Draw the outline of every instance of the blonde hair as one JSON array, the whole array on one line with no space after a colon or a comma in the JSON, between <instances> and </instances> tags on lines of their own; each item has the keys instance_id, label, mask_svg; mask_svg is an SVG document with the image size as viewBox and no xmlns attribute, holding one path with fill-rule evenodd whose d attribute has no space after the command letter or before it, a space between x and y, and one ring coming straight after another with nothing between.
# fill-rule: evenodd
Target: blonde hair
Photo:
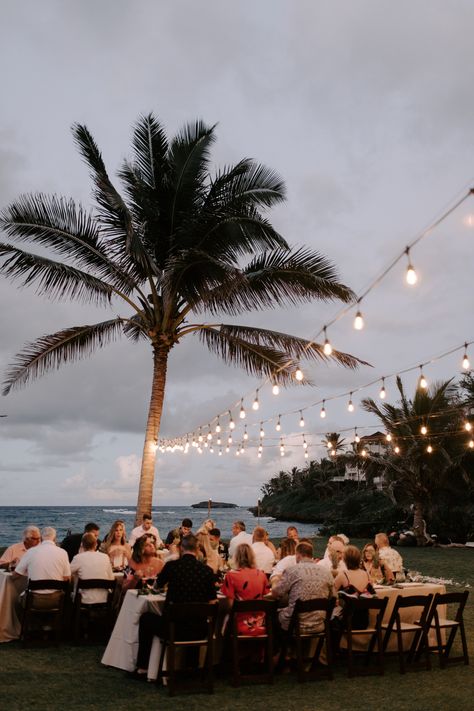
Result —
<instances>
[{"instance_id":1,"label":"blonde hair","mask_svg":"<svg viewBox=\"0 0 474 711\"><path fill-rule=\"evenodd\" d=\"M297 543L296 543L295 539L289 538L283 538L280 543L280 560L290 555L294 555L296 550Z\"/></svg>"},{"instance_id":2,"label":"blonde hair","mask_svg":"<svg viewBox=\"0 0 474 711\"><path fill-rule=\"evenodd\" d=\"M255 560L255 556L253 551L250 545L243 543L238 546L234 558L235 564L238 569L247 568L255 568L256 565Z\"/></svg>"},{"instance_id":3,"label":"blonde hair","mask_svg":"<svg viewBox=\"0 0 474 711\"><path fill-rule=\"evenodd\" d=\"M376 545L370 542L366 544L362 550L361 557L361 566L362 568L364 562L366 562L366 555L365 555L368 548L372 548L374 551L373 561L373 565L376 569L380 567L380 563L377 551Z\"/></svg>"},{"instance_id":4,"label":"blonde hair","mask_svg":"<svg viewBox=\"0 0 474 711\"><path fill-rule=\"evenodd\" d=\"M113 523L100 548L104 552L108 552L109 549L114 542L115 532L120 524L123 528L123 533L120 540L120 545L125 545L126 541L126 534L124 521L120 520L113 521Z\"/></svg>"},{"instance_id":5,"label":"blonde hair","mask_svg":"<svg viewBox=\"0 0 474 711\"><path fill-rule=\"evenodd\" d=\"M388 537L386 533L380 532L375 535L374 540L377 547L384 547L389 546L389 541Z\"/></svg>"},{"instance_id":6,"label":"blonde hair","mask_svg":"<svg viewBox=\"0 0 474 711\"><path fill-rule=\"evenodd\" d=\"M267 535L265 529L260 526L256 526L253 532L253 542L261 542L265 541L266 535Z\"/></svg>"}]
</instances>

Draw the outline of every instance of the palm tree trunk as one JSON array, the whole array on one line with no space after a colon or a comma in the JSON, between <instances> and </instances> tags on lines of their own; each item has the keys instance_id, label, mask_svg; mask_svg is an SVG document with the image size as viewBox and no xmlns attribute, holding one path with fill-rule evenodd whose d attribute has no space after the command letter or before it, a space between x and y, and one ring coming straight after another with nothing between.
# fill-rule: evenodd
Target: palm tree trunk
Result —
<instances>
[{"instance_id":1,"label":"palm tree trunk","mask_svg":"<svg viewBox=\"0 0 474 711\"><path fill-rule=\"evenodd\" d=\"M413 510L413 531L417 540L417 546L423 546L427 543L426 530L426 526L425 522L423 518L423 505L419 502L415 502Z\"/></svg>"},{"instance_id":2,"label":"palm tree trunk","mask_svg":"<svg viewBox=\"0 0 474 711\"><path fill-rule=\"evenodd\" d=\"M153 488L156 458L156 446L159 433L165 390L166 377L169 346L161 343L153 346L153 376L152 387L144 445L143 450L141 471L136 514L135 525L141 524L144 513L150 513L152 508Z\"/></svg>"}]
</instances>

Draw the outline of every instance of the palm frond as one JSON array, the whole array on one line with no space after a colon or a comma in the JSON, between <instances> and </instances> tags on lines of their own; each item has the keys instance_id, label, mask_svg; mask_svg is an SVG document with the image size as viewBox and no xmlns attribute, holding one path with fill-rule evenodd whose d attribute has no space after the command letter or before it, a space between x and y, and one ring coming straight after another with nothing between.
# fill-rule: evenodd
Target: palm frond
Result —
<instances>
[{"instance_id":1,"label":"palm frond","mask_svg":"<svg viewBox=\"0 0 474 711\"><path fill-rule=\"evenodd\" d=\"M151 112L150 114L141 116L135 124L132 143L134 151L135 164L139 171L141 178L149 188L155 190L164 179L169 170L169 165L167 160L168 144L167 138L163 127Z\"/></svg>"},{"instance_id":2,"label":"palm frond","mask_svg":"<svg viewBox=\"0 0 474 711\"><path fill-rule=\"evenodd\" d=\"M124 321L123 330L124 333L130 341L137 342L140 340L148 340L148 337L146 329L146 324L143 315L139 314L136 314Z\"/></svg>"},{"instance_id":3,"label":"palm frond","mask_svg":"<svg viewBox=\"0 0 474 711\"><path fill-rule=\"evenodd\" d=\"M23 195L0 213L0 225L11 239L41 245L74 262L80 267L87 267L95 274L104 279L125 293L129 293L136 287L133 279L120 268L108 254L106 240L100 240L98 226L93 216L85 212L81 206L76 206L73 200L38 193L31 195Z\"/></svg>"},{"instance_id":4,"label":"palm frond","mask_svg":"<svg viewBox=\"0 0 474 711\"><path fill-rule=\"evenodd\" d=\"M329 362L333 361L347 368L354 369L361 365L370 365L370 364L349 354L334 349L330 357L324 353L323 345L281 332L253 327L237 325L221 324L219 328L219 333L226 338L236 339L275 349L286 354L287 359L294 362L290 368L292 372L298 367L298 363L301 359L316 361Z\"/></svg>"},{"instance_id":5,"label":"palm frond","mask_svg":"<svg viewBox=\"0 0 474 711\"><path fill-rule=\"evenodd\" d=\"M16 388L26 385L30 380L38 378L48 371L56 369L68 362L74 362L91 354L98 348L103 346L114 340L122 331L122 319L118 318L91 325L78 326L62 330L53 334L43 336L28 345L19 353L15 356L15 360L8 371L4 384L3 394L7 395L12 388Z\"/></svg>"},{"instance_id":6,"label":"palm frond","mask_svg":"<svg viewBox=\"0 0 474 711\"><path fill-rule=\"evenodd\" d=\"M120 265L123 270L131 274L134 279L146 278L150 271L149 257L144 249L134 226L132 216L125 202L112 183L106 170L99 148L86 126L75 123L72 128L74 139L79 151L90 169L95 186L94 196L99 206L99 218L102 232L111 239L107 246L111 255Z\"/></svg>"},{"instance_id":7,"label":"palm frond","mask_svg":"<svg viewBox=\"0 0 474 711\"><path fill-rule=\"evenodd\" d=\"M222 284L203 296L202 304L194 305L197 310L205 310L213 314L222 312L234 315L250 310L260 310L303 303L317 299L325 301L336 299L349 302L355 298L351 289L337 281L337 272L331 262L317 252L305 249L292 250L279 250L264 253L255 257L247 267L235 275L234 279Z\"/></svg>"},{"instance_id":8,"label":"palm frond","mask_svg":"<svg viewBox=\"0 0 474 711\"><path fill-rule=\"evenodd\" d=\"M199 338L208 348L212 352L219 356L225 363L243 368L248 374L260 377L267 377L271 378L278 374L278 382L284 384L290 384L293 380L293 368L288 369L288 355L277 349L262 345L259 345L252 341L248 341L219 328L215 328L211 326L203 326L198 332Z\"/></svg>"},{"instance_id":9,"label":"palm frond","mask_svg":"<svg viewBox=\"0 0 474 711\"><path fill-rule=\"evenodd\" d=\"M274 171L249 159L244 159L235 166L218 173L213 180L203 207L239 210L244 206L265 207L270 207L285 200L285 186L281 177Z\"/></svg>"},{"instance_id":10,"label":"palm frond","mask_svg":"<svg viewBox=\"0 0 474 711\"><path fill-rule=\"evenodd\" d=\"M51 299L62 299L67 298L100 305L110 304L113 289L110 285L98 278L68 265L45 258L38 255L26 252L7 244L0 244L0 256L5 258L0 265L0 272L12 280L20 280L20 287L36 286L36 294L44 295Z\"/></svg>"},{"instance_id":11,"label":"palm frond","mask_svg":"<svg viewBox=\"0 0 474 711\"><path fill-rule=\"evenodd\" d=\"M188 124L179 132L172 141L168 153L168 160L172 167L173 199L170 212L171 235L177 230L183 217L187 220L196 207L201 206L205 195L205 181L208 174L208 168L210 157L210 147L215 140L214 131L215 126L209 127L199 120L192 124Z\"/></svg>"}]
</instances>

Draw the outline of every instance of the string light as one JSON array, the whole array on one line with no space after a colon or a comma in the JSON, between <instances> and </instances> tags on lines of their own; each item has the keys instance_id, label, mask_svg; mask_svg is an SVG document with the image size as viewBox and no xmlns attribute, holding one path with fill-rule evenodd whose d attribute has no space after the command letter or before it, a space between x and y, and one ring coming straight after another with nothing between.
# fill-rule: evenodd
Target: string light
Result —
<instances>
[{"instance_id":1,"label":"string light","mask_svg":"<svg viewBox=\"0 0 474 711\"><path fill-rule=\"evenodd\" d=\"M252 405L252 409L256 411L259 409L259 405L258 390L257 388L255 398Z\"/></svg>"},{"instance_id":2,"label":"string light","mask_svg":"<svg viewBox=\"0 0 474 711\"><path fill-rule=\"evenodd\" d=\"M263 449L263 446L261 441L260 441L258 449L258 452L261 453Z\"/></svg>"},{"instance_id":3,"label":"string light","mask_svg":"<svg viewBox=\"0 0 474 711\"><path fill-rule=\"evenodd\" d=\"M295 372L295 377L297 381L302 381L304 376L302 370L298 367Z\"/></svg>"},{"instance_id":4,"label":"string light","mask_svg":"<svg viewBox=\"0 0 474 711\"><path fill-rule=\"evenodd\" d=\"M320 413L320 417L324 419L326 417L325 400L323 400L322 405L322 407Z\"/></svg>"},{"instance_id":5,"label":"string light","mask_svg":"<svg viewBox=\"0 0 474 711\"><path fill-rule=\"evenodd\" d=\"M465 349L463 358L462 362L462 366L464 370L469 370L470 368L470 364L467 352L467 343L465 343L464 347Z\"/></svg>"},{"instance_id":6,"label":"string light","mask_svg":"<svg viewBox=\"0 0 474 711\"><path fill-rule=\"evenodd\" d=\"M304 458L307 459L308 459L309 455L307 450L305 450L304 454Z\"/></svg>"},{"instance_id":7,"label":"string light","mask_svg":"<svg viewBox=\"0 0 474 711\"><path fill-rule=\"evenodd\" d=\"M262 439L265 435L264 429L263 428L263 424L261 421L260 426L260 438Z\"/></svg>"},{"instance_id":8,"label":"string light","mask_svg":"<svg viewBox=\"0 0 474 711\"><path fill-rule=\"evenodd\" d=\"M202 443L201 442L203 441L202 430L203 429L199 428L199 431L198 442Z\"/></svg>"},{"instance_id":9,"label":"string light","mask_svg":"<svg viewBox=\"0 0 474 711\"><path fill-rule=\"evenodd\" d=\"M282 458L285 454L285 449L283 441L283 439L280 439L280 454Z\"/></svg>"},{"instance_id":10,"label":"string light","mask_svg":"<svg viewBox=\"0 0 474 711\"><path fill-rule=\"evenodd\" d=\"M468 447L472 449L473 447L474 449L474 440L471 439L468 443Z\"/></svg>"},{"instance_id":11,"label":"string light","mask_svg":"<svg viewBox=\"0 0 474 711\"><path fill-rule=\"evenodd\" d=\"M225 451L227 453L231 452L230 451L230 447L228 446L226 446Z\"/></svg>"},{"instance_id":12,"label":"string light","mask_svg":"<svg viewBox=\"0 0 474 711\"><path fill-rule=\"evenodd\" d=\"M218 433L222 432L221 431L221 429L219 417L217 419L217 423L215 428L215 432Z\"/></svg>"},{"instance_id":13,"label":"string light","mask_svg":"<svg viewBox=\"0 0 474 711\"><path fill-rule=\"evenodd\" d=\"M353 412L354 410L354 405L352 399L352 392L350 392L349 400L348 404L347 409L349 412Z\"/></svg>"},{"instance_id":14,"label":"string light","mask_svg":"<svg viewBox=\"0 0 474 711\"><path fill-rule=\"evenodd\" d=\"M389 433L387 433L385 438L387 442L391 442L392 438L392 435Z\"/></svg>"},{"instance_id":15,"label":"string light","mask_svg":"<svg viewBox=\"0 0 474 711\"><path fill-rule=\"evenodd\" d=\"M300 419L299 423L300 427L304 427L305 426L305 422L303 416L302 411L300 411Z\"/></svg>"},{"instance_id":16,"label":"string light","mask_svg":"<svg viewBox=\"0 0 474 711\"><path fill-rule=\"evenodd\" d=\"M281 429L281 415L278 415L278 419L275 427L276 431L280 431Z\"/></svg>"},{"instance_id":17,"label":"string light","mask_svg":"<svg viewBox=\"0 0 474 711\"><path fill-rule=\"evenodd\" d=\"M303 436L303 449L306 450L308 446L304 435Z\"/></svg>"},{"instance_id":18,"label":"string light","mask_svg":"<svg viewBox=\"0 0 474 711\"><path fill-rule=\"evenodd\" d=\"M325 339L323 349L324 354L328 356L330 356L331 355L333 350L328 338L327 339L326 325L323 330Z\"/></svg>"},{"instance_id":19,"label":"string light","mask_svg":"<svg viewBox=\"0 0 474 711\"><path fill-rule=\"evenodd\" d=\"M209 430L207 435L207 439L208 441L212 440L212 435L210 425L208 425Z\"/></svg>"},{"instance_id":20,"label":"string light","mask_svg":"<svg viewBox=\"0 0 474 711\"><path fill-rule=\"evenodd\" d=\"M364 449L362 449L360 453L363 458L364 456L364 459L367 455L367 451Z\"/></svg>"},{"instance_id":21,"label":"string light","mask_svg":"<svg viewBox=\"0 0 474 711\"><path fill-rule=\"evenodd\" d=\"M227 440L229 445L231 445L233 443L233 439L231 435L229 435L228 440Z\"/></svg>"},{"instance_id":22,"label":"string light","mask_svg":"<svg viewBox=\"0 0 474 711\"><path fill-rule=\"evenodd\" d=\"M472 430L472 424L468 421L466 421L464 425L465 430L469 432Z\"/></svg>"},{"instance_id":23,"label":"string light","mask_svg":"<svg viewBox=\"0 0 474 711\"><path fill-rule=\"evenodd\" d=\"M220 446L221 444L221 440L220 436L219 436L216 441L217 445Z\"/></svg>"},{"instance_id":24,"label":"string light","mask_svg":"<svg viewBox=\"0 0 474 711\"><path fill-rule=\"evenodd\" d=\"M420 431L422 435L426 435L428 430L426 425L424 424L423 424L420 429Z\"/></svg>"},{"instance_id":25,"label":"string light","mask_svg":"<svg viewBox=\"0 0 474 711\"><path fill-rule=\"evenodd\" d=\"M272 391L273 395L278 395L280 391L279 385L275 383L274 385L273 383Z\"/></svg>"},{"instance_id":26,"label":"string light","mask_svg":"<svg viewBox=\"0 0 474 711\"><path fill-rule=\"evenodd\" d=\"M243 397L241 400L241 405L240 409L239 414L240 419L245 419L246 415L246 414L243 403Z\"/></svg>"},{"instance_id":27,"label":"string light","mask_svg":"<svg viewBox=\"0 0 474 711\"><path fill-rule=\"evenodd\" d=\"M246 425L244 429L243 439L246 441L248 440L248 436L247 427Z\"/></svg>"},{"instance_id":28,"label":"string light","mask_svg":"<svg viewBox=\"0 0 474 711\"><path fill-rule=\"evenodd\" d=\"M395 453L396 454L400 454L400 448L398 445L394 447L393 450Z\"/></svg>"},{"instance_id":29,"label":"string light","mask_svg":"<svg viewBox=\"0 0 474 711\"><path fill-rule=\"evenodd\" d=\"M379 393L379 396L382 400L386 398L386 392L384 378L382 378L382 386Z\"/></svg>"},{"instance_id":30,"label":"string light","mask_svg":"<svg viewBox=\"0 0 474 711\"><path fill-rule=\"evenodd\" d=\"M337 453L335 449L331 449L330 453L331 455L331 456L335 457Z\"/></svg>"},{"instance_id":31,"label":"string light","mask_svg":"<svg viewBox=\"0 0 474 711\"><path fill-rule=\"evenodd\" d=\"M360 438L357 432L357 428L355 428L354 433L354 440L356 444L360 443Z\"/></svg>"},{"instance_id":32,"label":"string light","mask_svg":"<svg viewBox=\"0 0 474 711\"><path fill-rule=\"evenodd\" d=\"M417 275L415 270L410 260L410 248L407 246L405 252L407 256L408 264L406 274L406 280L407 284L411 285L415 285L417 282Z\"/></svg>"},{"instance_id":33,"label":"string light","mask_svg":"<svg viewBox=\"0 0 474 711\"><path fill-rule=\"evenodd\" d=\"M242 455L245 451L244 443L242 441L240 449L240 453L242 453Z\"/></svg>"},{"instance_id":34,"label":"string light","mask_svg":"<svg viewBox=\"0 0 474 711\"><path fill-rule=\"evenodd\" d=\"M231 411L229 409L229 428L230 430L234 430L235 428L235 423L232 417Z\"/></svg>"},{"instance_id":35,"label":"string light","mask_svg":"<svg viewBox=\"0 0 474 711\"><path fill-rule=\"evenodd\" d=\"M430 454L433 452L433 448L431 444L429 444L426 448L426 452Z\"/></svg>"},{"instance_id":36,"label":"string light","mask_svg":"<svg viewBox=\"0 0 474 711\"><path fill-rule=\"evenodd\" d=\"M418 387L421 389L427 389L428 385L427 381L423 373L422 366L422 365L419 366L420 370L420 375L418 383Z\"/></svg>"},{"instance_id":37,"label":"string light","mask_svg":"<svg viewBox=\"0 0 474 711\"><path fill-rule=\"evenodd\" d=\"M222 453L222 449L219 449L218 456L222 456L223 452Z\"/></svg>"}]
</instances>

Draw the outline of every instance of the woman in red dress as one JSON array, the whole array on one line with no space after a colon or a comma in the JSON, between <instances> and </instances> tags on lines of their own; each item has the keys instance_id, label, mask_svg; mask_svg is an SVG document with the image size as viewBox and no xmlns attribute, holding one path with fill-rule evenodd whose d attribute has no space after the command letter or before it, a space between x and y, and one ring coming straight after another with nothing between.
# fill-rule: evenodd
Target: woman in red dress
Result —
<instances>
[{"instance_id":1,"label":"woman in red dress","mask_svg":"<svg viewBox=\"0 0 474 711\"><path fill-rule=\"evenodd\" d=\"M262 599L264 595L271 591L266 574L255 567L255 558L252 548L247 544L240 544L237 548L234 558L237 569L229 571L226 575L221 590L222 594L231 600L255 600ZM265 634L265 613L259 613L252 614L246 613L238 613L237 620L238 633L244 635L257 636Z\"/></svg>"}]
</instances>

